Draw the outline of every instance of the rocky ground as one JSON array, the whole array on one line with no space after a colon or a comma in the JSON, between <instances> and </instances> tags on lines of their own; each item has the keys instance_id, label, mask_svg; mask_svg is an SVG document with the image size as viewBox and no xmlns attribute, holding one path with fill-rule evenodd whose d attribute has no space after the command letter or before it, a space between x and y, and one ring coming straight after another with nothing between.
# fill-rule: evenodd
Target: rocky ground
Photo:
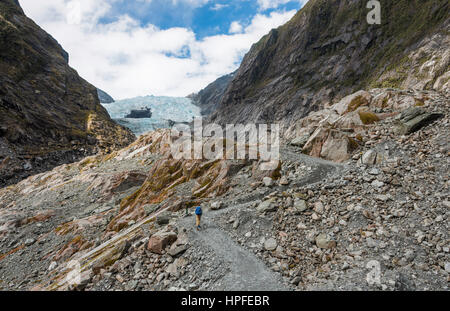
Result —
<instances>
[{"instance_id":1,"label":"rocky ground","mask_svg":"<svg viewBox=\"0 0 450 311\"><path fill-rule=\"evenodd\" d=\"M298 131L296 141L281 148L281 166L276 170L262 174L257 168L260 163L247 161L177 161L169 157L165 130L142 137L129 147L106 156L94 156L77 163L56 168L52 171L31 177L18 184L0 190L0 289L5 290L257 290L447 290L450 277L448 212L450 205L448 186L449 158L449 99L441 94L375 90L369 95L376 99L378 93L391 94L384 108L377 108L377 100L369 100L364 106L386 116L371 124L354 126L348 131L349 119L354 121L354 110L336 122L311 121L311 116L301 122L308 131ZM338 146L339 157L349 158L339 163L305 155L305 150L316 150L320 156L327 145ZM342 137L318 139L324 128L343 133L358 142L356 147L340 148L345 141ZM205 208L202 231L195 230L193 208L200 204ZM348 106L354 101L346 99L335 107ZM307 132L312 134L305 140L302 135ZM330 115L327 110L315 115Z\"/></svg>"}]
</instances>

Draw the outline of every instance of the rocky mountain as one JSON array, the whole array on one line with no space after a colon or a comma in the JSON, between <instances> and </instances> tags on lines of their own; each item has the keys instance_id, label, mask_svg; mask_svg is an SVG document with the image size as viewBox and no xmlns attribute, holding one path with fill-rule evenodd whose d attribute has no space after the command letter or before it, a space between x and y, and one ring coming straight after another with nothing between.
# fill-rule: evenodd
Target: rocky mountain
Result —
<instances>
[{"instance_id":1,"label":"rocky mountain","mask_svg":"<svg viewBox=\"0 0 450 311\"><path fill-rule=\"evenodd\" d=\"M235 76L236 72L223 76L219 78L215 81L210 84L204 89L199 92L199 93L188 96L188 98L192 99L194 103L202 109L202 115L206 116L214 113L217 109L229 84Z\"/></svg>"},{"instance_id":2,"label":"rocky mountain","mask_svg":"<svg viewBox=\"0 0 450 311\"><path fill-rule=\"evenodd\" d=\"M445 0L414 0L382 1L381 25L369 25L366 17L369 11L366 7L367 1L341 0L310 0L288 23L272 31L253 46L244 59L235 77L228 88L212 120L219 123L278 122L286 129L293 121L305 117L309 112L319 110L359 90L379 87L408 89L406 88L449 91L450 38L448 34L450 29L449 2Z\"/></svg>"},{"instance_id":3,"label":"rocky mountain","mask_svg":"<svg viewBox=\"0 0 450 311\"><path fill-rule=\"evenodd\" d=\"M107 152L126 146L136 138L131 132L113 122L106 111L99 103L96 88L81 78L68 64L68 55L54 39L31 20L25 16L17 1L9 0L0 0L0 187L9 184L37 172L47 170L57 165L73 161L97 152Z\"/></svg>"},{"instance_id":4,"label":"rocky mountain","mask_svg":"<svg viewBox=\"0 0 450 311\"><path fill-rule=\"evenodd\" d=\"M110 95L100 89L97 88L98 98L99 96L100 103L107 104L114 103L115 101Z\"/></svg>"},{"instance_id":5,"label":"rocky mountain","mask_svg":"<svg viewBox=\"0 0 450 311\"><path fill-rule=\"evenodd\" d=\"M98 155L33 176L0 192L0 290L88 290L103 291L126 290L351 290L447 290L450 277L448 216L450 204L448 197L450 99L437 92L378 90L371 95L391 96L390 109L398 111L377 122L360 127L361 142L352 148L350 159L341 164L302 154L298 146L282 146L279 166L272 171L261 172L259 161L207 160L176 160L171 155L170 130L160 130L143 135L132 145L106 156ZM194 207L204 206L203 229L199 232L194 227ZM311 150L319 150L320 138L310 141ZM380 102L370 99L365 103L373 111ZM304 119L305 125L316 122L313 115ZM378 267L380 271L379 279L370 275ZM345 110L347 101L336 103Z\"/></svg>"},{"instance_id":6,"label":"rocky mountain","mask_svg":"<svg viewBox=\"0 0 450 311\"><path fill-rule=\"evenodd\" d=\"M199 159L174 159L171 147L185 144L185 137L176 136L167 128L144 134L127 147L107 154L97 154L27 178L16 184L0 189L0 290L83 290L104 291L127 290L238 290L361 290L384 291L447 290L450 281L448 176L450 165L450 96L448 88L448 1L383 1L383 25L365 26L365 1L310 0L305 8L288 24L272 32L253 47L228 87L217 111L210 118L221 122L280 121L284 129L279 161L268 171L262 170L263 160ZM202 230L195 230L194 207L203 206ZM206 149L225 140L212 137L195 141ZM211 88L205 98L218 98L225 83L218 83L222 88ZM1 17L0 27L10 27ZM39 92L51 92L41 87ZM62 62L64 54L56 57Z\"/></svg>"}]
</instances>

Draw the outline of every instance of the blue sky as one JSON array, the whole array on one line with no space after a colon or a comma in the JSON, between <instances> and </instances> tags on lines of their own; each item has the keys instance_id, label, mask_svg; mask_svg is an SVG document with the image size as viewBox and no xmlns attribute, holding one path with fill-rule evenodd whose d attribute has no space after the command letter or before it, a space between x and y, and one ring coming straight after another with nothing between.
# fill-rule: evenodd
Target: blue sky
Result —
<instances>
[{"instance_id":1,"label":"blue sky","mask_svg":"<svg viewBox=\"0 0 450 311\"><path fill-rule=\"evenodd\" d=\"M104 0L19 0L26 14L44 29L57 39L70 56L70 65L78 71L81 76L96 86L103 89L117 99L121 99L147 95L168 96L184 96L200 90L219 77L237 69L243 57L250 47L273 28L280 26L292 18L307 0Z\"/></svg>"},{"instance_id":2,"label":"blue sky","mask_svg":"<svg viewBox=\"0 0 450 311\"><path fill-rule=\"evenodd\" d=\"M300 9L302 3L297 0L279 4L274 8L262 8L258 1L252 0L216 1L210 1L202 5L196 6L191 3L180 1L175 4L169 0L154 0L149 2L124 0L118 2L113 5L110 11L110 15L103 17L99 22L108 23L113 21L123 14L127 14L134 19L139 20L142 25L151 24L155 25L162 29L166 29L174 27L186 27L192 29L196 34L198 39L217 34L224 34L228 33L230 27L230 23L234 21L239 21L244 25L250 24L252 17L259 13L267 15L274 11L288 11Z\"/></svg>"}]
</instances>

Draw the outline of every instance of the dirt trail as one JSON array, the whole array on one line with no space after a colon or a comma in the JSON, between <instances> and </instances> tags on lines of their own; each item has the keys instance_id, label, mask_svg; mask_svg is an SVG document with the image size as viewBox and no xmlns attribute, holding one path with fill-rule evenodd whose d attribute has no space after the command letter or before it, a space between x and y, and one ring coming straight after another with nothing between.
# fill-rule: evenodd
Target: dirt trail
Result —
<instances>
[{"instance_id":1,"label":"dirt trail","mask_svg":"<svg viewBox=\"0 0 450 311\"><path fill-rule=\"evenodd\" d=\"M246 206L248 202L243 202L236 197L234 202L230 202L230 204L227 208L217 211L206 211L202 219L203 227L202 231L190 230L189 236L190 242L199 245L205 252L212 251L217 258L228 264L230 268L224 277L219 280L222 289L226 291L283 291L290 290L291 286L285 283L280 275L267 267L262 260L256 257L254 253L244 248L236 242L233 239L225 230L216 225L215 220L223 214L233 209L239 209ZM296 186L316 183L326 178L331 174L339 173L345 166L315 158L284 150L283 154L283 158L303 163L313 168L312 172L305 179L297 181ZM178 224L183 227L193 228L193 217L179 219Z\"/></svg>"}]
</instances>

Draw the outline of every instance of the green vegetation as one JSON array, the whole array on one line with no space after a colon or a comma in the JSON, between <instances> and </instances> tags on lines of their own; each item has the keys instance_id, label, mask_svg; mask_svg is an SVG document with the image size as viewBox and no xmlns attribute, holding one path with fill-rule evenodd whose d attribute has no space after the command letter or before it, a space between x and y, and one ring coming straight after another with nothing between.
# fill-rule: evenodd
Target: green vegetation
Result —
<instances>
[{"instance_id":1,"label":"green vegetation","mask_svg":"<svg viewBox=\"0 0 450 311\"><path fill-rule=\"evenodd\" d=\"M375 123L380 121L380 120L376 114L368 111L360 111L359 114L361 120L364 125L374 124Z\"/></svg>"}]
</instances>

